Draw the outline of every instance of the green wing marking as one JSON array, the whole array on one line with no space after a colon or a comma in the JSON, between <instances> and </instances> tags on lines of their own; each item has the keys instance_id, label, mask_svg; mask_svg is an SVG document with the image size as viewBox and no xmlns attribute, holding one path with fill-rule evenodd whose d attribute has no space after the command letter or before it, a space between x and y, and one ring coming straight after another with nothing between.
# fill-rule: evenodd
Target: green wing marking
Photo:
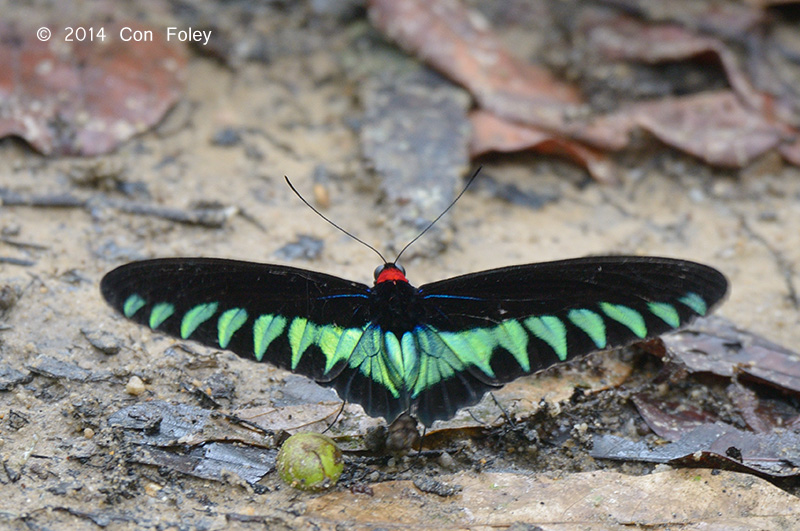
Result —
<instances>
[{"instance_id":1,"label":"green wing marking","mask_svg":"<svg viewBox=\"0 0 800 531\"><path fill-rule=\"evenodd\" d=\"M361 337L347 360L350 367L359 371L365 376L380 384L395 398L399 398L402 390L403 376L391 362L389 356L385 355L385 336L379 327L370 324L365 328ZM398 340L394 339L393 343Z\"/></svg>"},{"instance_id":2,"label":"green wing marking","mask_svg":"<svg viewBox=\"0 0 800 531\"><path fill-rule=\"evenodd\" d=\"M133 294L127 298L123 305L123 314L129 319L133 317L141 308L145 306L146 302L142 297L137 294Z\"/></svg>"},{"instance_id":3,"label":"green wing marking","mask_svg":"<svg viewBox=\"0 0 800 531\"><path fill-rule=\"evenodd\" d=\"M563 321L557 317L547 315L539 317L530 317L524 320L525 326L537 337L549 345L554 351L559 359L564 362L567 358L567 331Z\"/></svg>"},{"instance_id":4,"label":"green wing marking","mask_svg":"<svg viewBox=\"0 0 800 531\"><path fill-rule=\"evenodd\" d=\"M296 370L303 355L308 347L314 343L315 339L316 327L313 323L309 323L307 319L303 318L295 318L290 324L288 332L288 336L291 353L291 369Z\"/></svg>"},{"instance_id":5,"label":"green wing marking","mask_svg":"<svg viewBox=\"0 0 800 531\"><path fill-rule=\"evenodd\" d=\"M691 292L686 295L678 299L682 303L690 308L696 313L701 316L707 315L708 308L706 303L702 297L695 293Z\"/></svg>"},{"instance_id":6,"label":"green wing marking","mask_svg":"<svg viewBox=\"0 0 800 531\"><path fill-rule=\"evenodd\" d=\"M642 338L646 337L647 333L647 328L643 316L637 311L624 305L601 302L599 305L600 309L610 318L624 325L634 333L637 337Z\"/></svg>"},{"instance_id":7,"label":"green wing marking","mask_svg":"<svg viewBox=\"0 0 800 531\"><path fill-rule=\"evenodd\" d=\"M343 330L336 344L335 350L325 350L323 346L323 352L326 356L326 361L325 374L329 373L337 362L341 360L348 360L359 343L364 331L363 329L351 328Z\"/></svg>"},{"instance_id":8,"label":"green wing marking","mask_svg":"<svg viewBox=\"0 0 800 531\"><path fill-rule=\"evenodd\" d=\"M246 310L239 308L233 308L222 313L218 320L218 340L219 346L223 349L227 347L235 332L239 330L245 323L248 317Z\"/></svg>"},{"instance_id":9,"label":"green wing marking","mask_svg":"<svg viewBox=\"0 0 800 531\"><path fill-rule=\"evenodd\" d=\"M162 302L155 305L151 311L149 322L150 329L155 329L159 326L175 312L175 308L174 305L166 302Z\"/></svg>"},{"instance_id":10,"label":"green wing marking","mask_svg":"<svg viewBox=\"0 0 800 531\"><path fill-rule=\"evenodd\" d=\"M650 312L661 319L671 327L677 329L680 325L680 318L679 314L674 306L667 303L651 302L647 304Z\"/></svg>"},{"instance_id":11,"label":"green wing marking","mask_svg":"<svg viewBox=\"0 0 800 531\"><path fill-rule=\"evenodd\" d=\"M423 391L433 387L457 373L467 369L467 364L447 341L447 333L438 332L432 328L423 326L405 334L409 338L405 341L415 350L414 357L420 361L415 380L407 383L407 387L411 392L413 397L419 396ZM469 346L470 350L467 356L476 361L481 356L481 352L472 349L479 346L466 341L464 344Z\"/></svg>"},{"instance_id":12,"label":"green wing marking","mask_svg":"<svg viewBox=\"0 0 800 531\"><path fill-rule=\"evenodd\" d=\"M576 326L585 332L599 349L604 349L607 344L606 331L605 324L602 317L598 314L588 309L573 309L567 314L567 318Z\"/></svg>"},{"instance_id":13,"label":"green wing marking","mask_svg":"<svg viewBox=\"0 0 800 531\"><path fill-rule=\"evenodd\" d=\"M441 351L451 353L457 361L448 358L444 359L450 367L457 365L457 370L463 370L466 365L474 365L491 378L496 377L490 365L491 359L491 352L498 342L495 331L496 327L490 328L476 328L459 332L433 332L432 329L426 328L424 333L417 332L418 336L425 341L422 347L422 352L429 357L435 355Z\"/></svg>"},{"instance_id":14,"label":"green wing marking","mask_svg":"<svg viewBox=\"0 0 800 531\"><path fill-rule=\"evenodd\" d=\"M268 315L260 315L256 320L253 326L253 335L254 355L257 361L262 361L265 353L270 344L278 337L282 334L286 326L287 320L285 317L278 315Z\"/></svg>"},{"instance_id":15,"label":"green wing marking","mask_svg":"<svg viewBox=\"0 0 800 531\"><path fill-rule=\"evenodd\" d=\"M216 312L219 304L215 302L213 303L200 304L184 314L181 324L180 334L182 339L188 339L198 327L213 316Z\"/></svg>"}]
</instances>

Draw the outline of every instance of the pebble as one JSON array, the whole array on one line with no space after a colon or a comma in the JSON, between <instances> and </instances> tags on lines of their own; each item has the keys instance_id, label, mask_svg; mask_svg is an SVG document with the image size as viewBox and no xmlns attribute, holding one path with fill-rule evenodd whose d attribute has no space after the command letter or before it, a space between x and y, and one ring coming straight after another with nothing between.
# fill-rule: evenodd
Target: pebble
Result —
<instances>
[{"instance_id":1,"label":"pebble","mask_svg":"<svg viewBox=\"0 0 800 531\"><path fill-rule=\"evenodd\" d=\"M135 375L131 377L126 385L126 392L131 395L138 396L145 392L146 388L144 382L139 377Z\"/></svg>"}]
</instances>

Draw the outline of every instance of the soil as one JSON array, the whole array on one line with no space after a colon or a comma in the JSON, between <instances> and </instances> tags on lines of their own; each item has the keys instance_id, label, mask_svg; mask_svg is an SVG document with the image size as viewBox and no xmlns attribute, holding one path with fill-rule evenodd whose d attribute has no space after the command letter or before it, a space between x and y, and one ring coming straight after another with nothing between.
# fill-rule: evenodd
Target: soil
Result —
<instances>
[{"instance_id":1,"label":"soil","mask_svg":"<svg viewBox=\"0 0 800 531\"><path fill-rule=\"evenodd\" d=\"M177 349L179 342L145 330L115 315L98 294L99 280L111 268L134 259L201 255L294 265L369 283L378 260L372 251L343 235L304 206L284 183L285 174L307 198L313 198L321 166L327 177L316 190L330 198L323 214L384 252L391 235L379 181L364 164L354 123L362 113L348 65L356 33L370 32L360 14L312 12L287 5L274 11L268 60L230 63L197 52L189 62L184 98L159 127L121 146L115 154L94 158L44 158L14 138L0 141L0 188L24 194L114 198L185 210L218 203L237 212L218 229L126 213L99 199L82 208L6 206L0 210L1 255L31 261L30 265L0 263L0 285L5 292L0 343L2 364L21 373L18 383L0 392L0 453L2 457L0 521L13 528L107 525L117 528L219 528L247 523L242 515L269 514L268 525L290 528L302 513L306 495L286 487L273 472L253 486L231 475L217 482L135 462L136 446L107 419L125 406L154 400L208 407L195 390L206 389L223 412L275 403L283 397L287 372L195 345ZM791 348L800 343L800 313L793 298L800 279L800 172L771 154L742 171L716 170L658 144L647 142L620 162L619 186L600 186L567 162L526 154L485 157L478 183L449 214L454 232L447 248L434 256L414 258L403 263L413 284L506 265L605 253L666 255L704 262L724 271L733 289L718 313L743 327ZM545 408L521 425L455 437L418 458L350 454L339 490L388 479L422 480L446 470L556 472L564 474L614 466L588 457L591 432L646 433L627 397L661 370L660 362L640 352L625 355L637 373L623 387L562 402L558 415ZM324 243L311 259L280 260L278 250L306 235ZM552 199L534 208L503 199L481 179ZM30 15L44 21L58 14L44 5ZM51 358L70 364L71 370L41 368ZM158 10L150 18L158 24L179 14ZM579 428L601 410L600 427ZM626 473L643 473L651 467L621 465ZM235 130L239 139L221 143L219 134ZM703 382L710 389L706 403L714 404L715 383Z\"/></svg>"}]
</instances>

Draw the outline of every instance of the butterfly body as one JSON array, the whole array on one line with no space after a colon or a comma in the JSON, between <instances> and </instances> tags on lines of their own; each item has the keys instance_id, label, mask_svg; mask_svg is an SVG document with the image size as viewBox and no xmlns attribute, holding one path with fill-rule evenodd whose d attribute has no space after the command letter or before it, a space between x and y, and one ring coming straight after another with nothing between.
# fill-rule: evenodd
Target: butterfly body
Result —
<instances>
[{"instance_id":1,"label":"butterfly body","mask_svg":"<svg viewBox=\"0 0 800 531\"><path fill-rule=\"evenodd\" d=\"M361 404L369 415L384 417L389 423L406 411L418 417L423 424L452 417L459 409L477 403L486 392L518 377L590 352L620 346L675 329L706 313L723 298L728 288L724 276L713 268L692 262L664 258L615 256L586 258L509 267L474 273L414 287L400 267L390 262L377 269L373 286L293 267L205 258L164 259L130 263L111 271L100 284L105 299L126 317L157 330L300 373L336 390L343 399Z\"/></svg>"}]
</instances>

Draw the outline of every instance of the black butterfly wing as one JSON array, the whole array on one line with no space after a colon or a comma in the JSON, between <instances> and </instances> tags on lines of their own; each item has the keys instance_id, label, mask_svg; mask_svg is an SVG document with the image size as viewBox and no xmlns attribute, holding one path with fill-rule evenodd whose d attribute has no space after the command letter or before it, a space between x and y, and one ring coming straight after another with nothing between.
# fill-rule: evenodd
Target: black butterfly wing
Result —
<instances>
[{"instance_id":1,"label":"black butterfly wing","mask_svg":"<svg viewBox=\"0 0 800 531\"><path fill-rule=\"evenodd\" d=\"M425 340L419 350L425 353L430 374L423 374L413 396L421 420L427 424L436 419L451 417L459 408L476 403L484 392L481 386L496 386L563 361L595 351L621 346L682 327L698 316L705 315L726 296L728 284L724 276L711 267L689 261L652 257L611 256L576 259L509 267L464 275L420 286L419 292L425 303L427 323L414 333Z\"/></svg>"},{"instance_id":2,"label":"black butterfly wing","mask_svg":"<svg viewBox=\"0 0 800 531\"><path fill-rule=\"evenodd\" d=\"M342 337L346 330L363 330L368 324L368 308L369 288L365 285L329 275L291 267L209 258L181 258L148 260L126 264L108 273L101 282L101 292L109 304L129 319L178 338L194 340L212 347L228 349L241 356L274 364L323 382L330 382L343 369L347 361L345 355L335 356L336 340L346 346L348 337Z\"/></svg>"},{"instance_id":3,"label":"black butterfly wing","mask_svg":"<svg viewBox=\"0 0 800 531\"><path fill-rule=\"evenodd\" d=\"M425 424L452 417L459 408L476 403L488 389L562 361L597 350L619 346L685 325L696 316L706 314L727 293L727 280L715 269L695 263L661 258L595 257L583 259L510 267L466 275L426 285L417 290L402 282L397 285L386 283L373 288L325 274L290 267L203 258L153 260L128 264L108 273L101 283L101 291L110 304L126 317L167 334L235 352L241 356L275 364L336 388L342 398L362 404L369 415L393 419L409 409Z\"/></svg>"}]
</instances>

